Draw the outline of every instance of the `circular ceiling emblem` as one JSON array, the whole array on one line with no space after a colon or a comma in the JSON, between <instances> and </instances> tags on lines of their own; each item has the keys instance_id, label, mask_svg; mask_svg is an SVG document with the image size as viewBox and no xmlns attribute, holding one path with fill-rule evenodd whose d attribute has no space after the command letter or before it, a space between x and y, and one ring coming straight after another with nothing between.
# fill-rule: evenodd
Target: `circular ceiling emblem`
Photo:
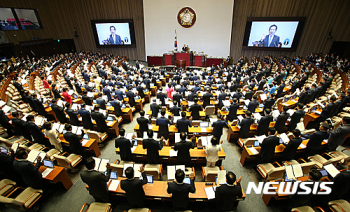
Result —
<instances>
[{"instance_id":1,"label":"circular ceiling emblem","mask_svg":"<svg viewBox=\"0 0 350 212\"><path fill-rule=\"evenodd\" d=\"M196 14L194 10L192 8L188 7L183 7L179 12L177 16L178 22L181 26L185 28L189 28L193 26L195 24L196 20Z\"/></svg>"}]
</instances>

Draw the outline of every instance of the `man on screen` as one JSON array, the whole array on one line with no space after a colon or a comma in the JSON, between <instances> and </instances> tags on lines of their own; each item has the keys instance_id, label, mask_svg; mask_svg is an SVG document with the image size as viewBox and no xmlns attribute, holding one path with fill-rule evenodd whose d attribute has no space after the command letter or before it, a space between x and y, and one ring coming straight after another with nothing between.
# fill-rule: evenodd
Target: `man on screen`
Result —
<instances>
[{"instance_id":1,"label":"man on screen","mask_svg":"<svg viewBox=\"0 0 350 212\"><path fill-rule=\"evenodd\" d=\"M108 36L107 41L108 39L109 44L116 45L118 45L123 44L120 36L116 34L116 28L114 26L110 26L110 30L111 34L110 35L106 35Z\"/></svg>"},{"instance_id":2,"label":"man on screen","mask_svg":"<svg viewBox=\"0 0 350 212\"><path fill-rule=\"evenodd\" d=\"M261 42L260 46L261 45L263 47L278 47L279 42L280 38L279 36L275 35L275 34L277 30L277 26L274 24L269 27L269 34L265 36L264 32L262 35Z\"/></svg>"}]
</instances>

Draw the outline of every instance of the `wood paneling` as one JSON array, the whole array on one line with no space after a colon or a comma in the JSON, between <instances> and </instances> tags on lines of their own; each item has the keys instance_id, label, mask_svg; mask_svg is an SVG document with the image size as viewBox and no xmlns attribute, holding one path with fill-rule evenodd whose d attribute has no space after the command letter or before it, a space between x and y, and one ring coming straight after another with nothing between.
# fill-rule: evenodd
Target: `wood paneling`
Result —
<instances>
[{"instance_id":1,"label":"wood paneling","mask_svg":"<svg viewBox=\"0 0 350 212\"><path fill-rule=\"evenodd\" d=\"M285 55L291 57L295 55L305 56L311 52L320 52L325 53L329 51L333 41L350 41L350 32L349 28L350 18L349 12L350 8L350 0L235 0L234 7L231 46L230 54L235 61L242 55L249 58L253 56L268 55ZM6 31L10 43L11 42L17 44L21 41L25 41L29 40L33 37L60 39L74 39L77 51L84 50L99 51L105 53L113 53L117 55L126 56L131 59L146 59L145 50L143 9L143 0L27 0L1 0L0 6L7 7L34 8L38 10L44 29L36 30ZM247 17L306 17L306 23L298 46L296 52L283 52L242 50L242 46ZM96 48L92 31L90 21L96 19L133 19L135 28L136 48ZM326 39L330 30L332 30L333 39ZM78 30L79 38L74 37L74 28Z\"/></svg>"},{"instance_id":2,"label":"wood paneling","mask_svg":"<svg viewBox=\"0 0 350 212\"><path fill-rule=\"evenodd\" d=\"M318 52L327 53L331 47L333 41L350 41L350 32L349 28L350 18L349 12L350 8L350 0L286 0L235 0L234 6L232 34L231 45L231 49L230 53L234 60L237 60L242 55L250 59L252 56L271 55L285 55L292 58L295 55L305 56L312 52ZM249 50L242 50L243 39L246 25L246 21L248 17L306 17L306 21L296 52L265 51ZM328 32L332 30L332 39L327 39Z\"/></svg>"},{"instance_id":3,"label":"wood paneling","mask_svg":"<svg viewBox=\"0 0 350 212\"><path fill-rule=\"evenodd\" d=\"M125 56L131 59L145 59L145 48L143 12L143 0L48 0L1 0L0 7L7 7L30 8L37 9L44 29L34 30L6 31L7 36L10 42L17 44L21 41L27 41L34 37L39 37L42 39L50 38L57 39L74 39L77 51L83 50L98 51L104 53L112 53L116 55ZM133 19L134 23L136 44L136 48L96 48L90 20L97 19ZM79 35L78 39L74 35L74 29L76 28Z\"/></svg>"}]
</instances>

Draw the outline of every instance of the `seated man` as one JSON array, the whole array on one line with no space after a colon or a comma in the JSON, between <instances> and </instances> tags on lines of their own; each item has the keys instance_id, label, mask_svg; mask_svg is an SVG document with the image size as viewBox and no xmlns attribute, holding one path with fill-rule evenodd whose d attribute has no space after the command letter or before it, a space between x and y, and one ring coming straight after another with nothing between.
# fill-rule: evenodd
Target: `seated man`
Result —
<instances>
[{"instance_id":1,"label":"seated man","mask_svg":"<svg viewBox=\"0 0 350 212\"><path fill-rule=\"evenodd\" d=\"M96 202L110 203L108 202L110 202L108 186L107 187L107 182L109 181L111 170L110 164L108 162L106 165L107 169L107 173L106 175L98 171L94 170L95 166L95 160L91 157L89 158L88 158L85 164L87 170L83 170L80 174L82 181L88 185L89 187L89 194L93 196Z\"/></svg>"},{"instance_id":2,"label":"seated man","mask_svg":"<svg viewBox=\"0 0 350 212\"><path fill-rule=\"evenodd\" d=\"M269 128L268 137L264 139L260 145L261 147L261 149L258 156L259 157L258 162L258 164L262 164L265 163L270 162L270 159L274 156L275 152L275 148L278 144L279 146L279 139L280 138L276 137L276 130L273 126Z\"/></svg>"},{"instance_id":3,"label":"seated man","mask_svg":"<svg viewBox=\"0 0 350 212\"><path fill-rule=\"evenodd\" d=\"M300 136L301 134L299 129L294 129L292 132L294 136L294 138L289 141L288 144L284 143L283 143L286 147L283 151L282 155L283 159L284 160L288 161L294 159L298 148L302 142L302 140Z\"/></svg>"},{"instance_id":4,"label":"seated man","mask_svg":"<svg viewBox=\"0 0 350 212\"><path fill-rule=\"evenodd\" d=\"M132 208L142 208L144 207L145 195L143 187L143 185L147 184L147 177L144 171L144 166L141 166L139 171L141 172L142 180L136 179L134 177L134 171L133 167L128 167L125 171L125 175L127 178L126 180L122 180L120 183L120 188L125 191L127 199Z\"/></svg>"},{"instance_id":5,"label":"seated man","mask_svg":"<svg viewBox=\"0 0 350 212\"><path fill-rule=\"evenodd\" d=\"M85 155L81 141L83 139L85 132L84 134L84 130L81 130L81 134L79 137L77 134L70 132L72 131L72 127L71 124L67 124L65 125L65 129L67 132L63 135L65 140L68 142L69 142L69 147L72 153L74 153L80 155L84 157Z\"/></svg>"},{"instance_id":6,"label":"seated man","mask_svg":"<svg viewBox=\"0 0 350 212\"><path fill-rule=\"evenodd\" d=\"M241 177L236 181L236 176L233 172L229 171L226 175L226 180L227 184L219 185L219 181L215 193L215 197L217 209L220 211L232 211L236 210L236 199L242 197L242 189L240 184L242 177Z\"/></svg>"},{"instance_id":7,"label":"seated man","mask_svg":"<svg viewBox=\"0 0 350 212\"><path fill-rule=\"evenodd\" d=\"M317 131L314 133L310 135L306 134L305 136L303 133L302 137L307 138L309 138L306 149L306 153L307 157L311 156L317 153L317 151L321 149L321 145L323 141L324 140L329 138L329 134L328 130L329 128L329 124L326 122L322 122L319 127L319 131Z\"/></svg>"},{"instance_id":8,"label":"seated man","mask_svg":"<svg viewBox=\"0 0 350 212\"><path fill-rule=\"evenodd\" d=\"M345 139L350 133L350 117L343 117L342 122L342 126L340 126L331 132L328 142L327 151L335 151L338 146L343 144L345 140Z\"/></svg>"},{"instance_id":9,"label":"seated man","mask_svg":"<svg viewBox=\"0 0 350 212\"><path fill-rule=\"evenodd\" d=\"M173 207L175 211L182 210L186 210L189 202L189 198L188 194L191 193L195 193L196 190L194 182L194 177L195 179L194 173L191 173L189 177L190 177L190 184L183 183L184 177L185 179L185 174L183 170L177 169L175 175L175 181L170 183L168 183L167 193L172 194L172 199Z\"/></svg>"}]
</instances>

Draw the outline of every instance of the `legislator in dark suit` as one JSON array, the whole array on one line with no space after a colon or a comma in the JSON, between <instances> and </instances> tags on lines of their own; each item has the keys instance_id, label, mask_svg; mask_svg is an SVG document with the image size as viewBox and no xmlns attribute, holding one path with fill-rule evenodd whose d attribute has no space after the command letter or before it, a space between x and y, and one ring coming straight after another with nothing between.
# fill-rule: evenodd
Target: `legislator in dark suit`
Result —
<instances>
[{"instance_id":1,"label":"legislator in dark suit","mask_svg":"<svg viewBox=\"0 0 350 212\"><path fill-rule=\"evenodd\" d=\"M126 161L132 161L132 156L131 147L133 147L133 145L130 141L130 140L123 137L118 137L120 138L115 139L115 146L116 148L120 148L120 154L121 160Z\"/></svg>"},{"instance_id":2,"label":"legislator in dark suit","mask_svg":"<svg viewBox=\"0 0 350 212\"><path fill-rule=\"evenodd\" d=\"M93 101L93 98L86 95L83 95L82 98L86 105L88 105L92 106L93 104L92 105Z\"/></svg>"},{"instance_id":3,"label":"legislator in dark suit","mask_svg":"<svg viewBox=\"0 0 350 212\"><path fill-rule=\"evenodd\" d=\"M106 118L108 118L101 113L96 111L93 111L91 114L91 116L96 122L97 127L102 131L105 132L107 132L108 128L106 122Z\"/></svg>"},{"instance_id":4,"label":"legislator in dark suit","mask_svg":"<svg viewBox=\"0 0 350 212\"><path fill-rule=\"evenodd\" d=\"M200 117L199 112L202 111L202 106L197 104L196 102L195 104L191 105L189 110L191 113L192 118L195 120L199 120Z\"/></svg>"},{"instance_id":5,"label":"legislator in dark suit","mask_svg":"<svg viewBox=\"0 0 350 212\"><path fill-rule=\"evenodd\" d=\"M251 101L250 101L247 107L248 109L246 110L253 112L251 113L255 113L255 109L258 107L259 103L259 101L255 99Z\"/></svg>"},{"instance_id":6,"label":"legislator in dark suit","mask_svg":"<svg viewBox=\"0 0 350 212\"><path fill-rule=\"evenodd\" d=\"M143 185L147 184L147 178L145 172L141 172L142 178L143 178L142 181L138 179L135 178L123 180L120 183L120 188L126 192L126 197L132 208L140 208L144 207L145 195L143 188Z\"/></svg>"},{"instance_id":7,"label":"legislator in dark suit","mask_svg":"<svg viewBox=\"0 0 350 212\"><path fill-rule=\"evenodd\" d=\"M34 142L42 144L46 146L50 146L50 142L49 141L45 136L46 135L42 132L42 128L39 127L34 123L30 121L27 121L26 125L28 132L29 130L31 134L34 139Z\"/></svg>"},{"instance_id":8,"label":"legislator in dark suit","mask_svg":"<svg viewBox=\"0 0 350 212\"><path fill-rule=\"evenodd\" d=\"M189 165L190 163L190 152L189 150L194 148L195 147L195 143L193 142L185 141L181 141L176 143L175 142L174 150L177 151L178 151L177 156L177 164L184 165Z\"/></svg>"},{"instance_id":9,"label":"legislator in dark suit","mask_svg":"<svg viewBox=\"0 0 350 212\"><path fill-rule=\"evenodd\" d=\"M254 122L254 121L251 117L247 117L243 119L239 124L240 128L241 127L239 131L239 138L247 138L249 135L250 127Z\"/></svg>"},{"instance_id":10,"label":"legislator in dark suit","mask_svg":"<svg viewBox=\"0 0 350 212\"><path fill-rule=\"evenodd\" d=\"M270 111L272 107L275 103L275 99L271 98L270 98L266 100L264 104L264 110L263 108L264 112L266 109L270 109Z\"/></svg>"},{"instance_id":11,"label":"legislator in dark suit","mask_svg":"<svg viewBox=\"0 0 350 212\"><path fill-rule=\"evenodd\" d=\"M80 111L79 109L79 114L82 118L83 125L85 129L93 129L93 125L91 121L91 115L89 111L83 108Z\"/></svg>"},{"instance_id":12,"label":"legislator in dark suit","mask_svg":"<svg viewBox=\"0 0 350 212\"><path fill-rule=\"evenodd\" d=\"M152 123L146 118L142 116L138 118L137 117L137 122L139 125L139 130L141 134L141 137L143 137L143 133L149 130L148 128L148 124Z\"/></svg>"},{"instance_id":13,"label":"legislator in dark suit","mask_svg":"<svg viewBox=\"0 0 350 212\"><path fill-rule=\"evenodd\" d=\"M309 138L309 140L307 144L306 153L307 151L307 156L311 156L315 154L317 151L321 149L322 141L329 138L329 132L320 130L314 133L309 136L303 135L303 137L305 137Z\"/></svg>"},{"instance_id":14,"label":"legislator in dark suit","mask_svg":"<svg viewBox=\"0 0 350 212\"><path fill-rule=\"evenodd\" d=\"M266 35L263 41L263 47L278 47L279 41L280 41L280 37L276 35L274 35L272 39L271 39L269 35Z\"/></svg>"},{"instance_id":15,"label":"legislator in dark suit","mask_svg":"<svg viewBox=\"0 0 350 212\"><path fill-rule=\"evenodd\" d=\"M329 199L332 200L344 199L348 197L350 192L350 170L346 170L339 173L334 177L333 181L334 183L331 188L332 188L332 191L329 196Z\"/></svg>"},{"instance_id":16,"label":"legislator in dark suit","mask_svg":"<svg viewBox=\"0 0 350 212\"><path fill-rule=\"evenodd\" d=\"M228 127L226 121L220 120L220 119L216 121L212 124L213 132L212 130L212 135L216 137L220 140L220 139L222 135L224 126L226 128Z\"/></svg>"},{"instance_id":17,"label":"legislator in dark suit","mask_svg":"<svg viewBox=\"0 0 350 212\"><path fill-rule=\"evenodd\" d=\"M236 199L242 197L242 191L240 183L237 183L237 185L232 185L224 184L217 187L215 193L215 197L217 208L221 211L234 211L236 208Z\"/></svg>"},{"instance_id":18,"label":"legislator in dark suit","mask_svg":"<svg viewBox=\"0 0 350 212\"><path fill-rule=\"evenodd\" d=\"M60 93L57 89L53 88L52 89L52 93L54 94L54 98L56 99L60 99L61 97Z\"/></svg>"},{"instance_id":19,"label":"legislator in dark suit","mask_svg":"<svg viewBox=\"0 0 350 212\"><path fill-rule=\"evenodd\" d=\"M279 133L283 132L283 131L285 127L286 122L289 117L289 113L283 112L277 117L277 119L275 125L275 127L278 132Z\"/></svg>"},{"instance_id":20,"label":"legislator in dark suit","mask_svg":"<svg viewBox=\"0 0 350 212\"><path fill-rule=\"evenodd\" d=\"M179 104L177 105L180 106L181 102L182 97L183 98L181 94L177 92L173 94L173 101L175 101Z\"/></svg>"},{"instance_id":21,"label":"legislator in dark suit","mask_svg":"<svg viewBox=\"0 0 350 212\"><path fill-rule=\"evenodd\" d=\"M192 126L192 122L190 120L183 117L182 118L177 120L176 126L178 130L179 134L181 132L186 132L186 133L188 132L188 128Z\"/></svg>"},{"instance_id":22,"label":"legislator in dark suit","mask_svg":"<svg viewBox=\"0 0 350 212\"><path fill-rule=\"evenodd\" d=\"M148 138L143 140L143 149L147 149L147 162L150 164L159 164L159 149L160 151L163 147L163 142L161 142L157 141L152 138Z\"/></svg>"},{"instance_id":23,"label":"legislator in dark suit","mask_svg":"<svg viewBox=\"0 0 350 212\"><path fill-rule=\"evenodd\" d=\"M67 109L66 112L68 114L70 119L70 123L75 126L79 126L79 122L80 123L77 114L78 116L78 112L77 112L72 109Z\"/></svg>"},{"instance_id":24,"label":"legislator in dark suit","mask_svg":"<svg viewBox=\"0 0 350 212\"><path fill-rule=\"evenodd\" d=\"M174 181L175 182L168 183L167 193L172 194L172 200L173 206L175 210L184 210L187 208L189 201L189 193L195 193L196 189L194 183L194 179L192 180L190 180L190 184L182 183L178 183Z\"/></svg>"},{"instance_id":25,"label":"legislator in dark suit","mask_svg":"<svg viewBox=\"0 0 350 212\"><path fill-rule=\"evenodd\" d=\"M169 133L169 125L173 124L172 123L169 119L164 117L165 116L162 116L156 119L156 125L159 126L159 137L163 136L166 139L168 139Z\"/></svg>"},{"instance_id":26,"label":"legislator in dark suit","mask_svg":"<svg viewBox=\"0 0 350 212\"><path fill-rule=\"evenodd\" d=\"M264 115L266 116L262 116L258 123L257 131L257 135L259 136L262 135L266 135L268 134L268 130L270 123L271 122L273 121L273 117L270 115Z\"/></svg>"},{"instance_id":27,"label":"legislator in dark suit","mask_svg":"<svg viewBox=\"0 0 350 212\"><path fill-rule=\"evenodd\" d=\"M278 144L279 146L279 138L275 136L271 135L264 139L260 146L261 146L261 149L259 153L259 159L258 163L260 164L264 163L269 162L272 157L274 156L275 152L275 148Z\"/></svg>"},{"instance_id":28,"label":"legislator in dark suit","mask_svg":"<svg viewBox=\"0 0 350 212\"><path fill-rule=\"evenodd\" d=\"M239 104L235 103L232 103L229 107L229 113L227 117L229 121L231 121L235 119L237 119L237 109L239 108Z\"/></svg>"},{"instance_id":29,"label":"legislator in dark suit","mask_svg":"<svg viewBox=\"0 0 350 212\"><path fill-rule=\"evenodd\" d=\"M343 144L346 136L350 134L350 124L345 124L342 126L340 126L333 131L331 131L331 134L328 140L328 144L327 149L329 151L334 151L338 146Z\"/></svg>"},{"instance_id":30,"label":"legislator in dark suit","mask_svg":"<svg viewBox=\"0 0 350 212\"><path fill-rule=\"evenodd\" d=\"M283 151L282 156L284 160L288 161L294 159L296 154L297 149L300 145L302 143L302 139L300 137L298 138L294 138L289 141L288 144L283 143L286 147Z\"/></svg>"},{"instance_id":31,"label":"legislator in dark suit","mask_svg":"<svg viewBox=\"0 0 350 212\"><path fill-rule=\"evenodd\" d=\"M80 155L84 157L84 153L83 148L81 141L84 135L84 132L79 136L69 131L63 135L65 140L69 142L69 147L72 153L74 153Z\"/></svg>"},{"instance_id":32,"label":"legislator in dark suit","mask_svg":"<svg viewBox=\"0 0 350 212\"><path fill-rule=\"evenodd\" d=\"M121 106L119 101L115 100L110 102L111 104L114 108L115 116L118 117L122 116L122 111Z\"/></svg>"},{"instance_id":33,"label":"legislator in dark suit","mask_svg":"<svg viewBox=\"0 0 350 212\"><path fill-rule=\"evenodd\" d=\"M32 138L30 132L27 127L27 123L19 118L16 117L12 119L12 123L14 126L14 130L17 135L23 135L24 138L32 142Z\"/></svg>"},{"instance_id":34,"label":"legislator in dark suit","mask_svg":"<svg viewBox=\"0 0 350 212\"><path fill-rule=\"evenodd\" d=\"M150 105L150 108L152 112L152 117L158 117L159 110L161 109L161 106L157 105L159 104L153 103Z\"/></svg>"},{"instance_id":35,"label":"legislator in dark suit","mask_svg":"<svg viewBox=\"0 0 350 212\"><path fill-rule=\"evenodd\" d=\"M108 38L108 43L114 45L121 45L122 43L121 37L119 35L115 34L114 33L114 37L113 34L111 34Z\"/></svg>"},{"instance_id":36,"label":"legislator in dark suit","mask_svg":"<svg viewBox=\"0 0 350 212\"><path fill-rule=\"evenodd\" d=\"M210 100L213 96L214 95L208 92L206 92L205 94L204 92L202 99L203 97L203 108L207 107L206 106L210 105Z\"/></svg>"},{"instance_id":37,"label":"legislator in dark suit","mask_svg":"<svg viewBox=\"0 0 350 212\"><path fill-rule=\"evenodd\" d=\"M24 182L25 183L29 186L33 188L40 189L45 189L45 186L44 188L45 183L39 170L41 163L39 160L34 167L33 163L25 159L19 159L13 161L13 167L21 176Z\"/></svg>"},{"instance_id":38,"label":"legislator in dark suit","mask_svg":"<svg viewBox=\"0 0 350 212\"><path fill-rule=\"evenodd\" d=\"M298 123L299 123L301 118L305 116L305 111L303 110L296 110L291 117L291 119L289 123L288 130L291 131L296 128L297 124Z\"/></svg>"},{"instance_id":39,"label":"legislator in dark suit","mask_svg":"<svg viewBox=\"0 0 350 212\"><path fill-rule=\"evenodd\" d=\"M56 104L52 104L51 109L52 107L52 109L56 115L57 119L63 124L63 123L67 123L68 122L66 116L66 114L64 112L64 108L59 106Z\"/></svg>"},{"instance_id":40,"label":"legislator in dark suit","mask_svg":"<svg viewBox=\"0 0 350 212\"><path fill-rule=\"evenodd\" d=\"M107 183L108 182L110 177L111 169L107 169L107 175L104 174L95 170L83 170L80 174L82 181L88 185L89 187L89 194L93 196L96 202L110 203L109 196L109 192L108 188Z\"/></svg>"}]
</instances>

